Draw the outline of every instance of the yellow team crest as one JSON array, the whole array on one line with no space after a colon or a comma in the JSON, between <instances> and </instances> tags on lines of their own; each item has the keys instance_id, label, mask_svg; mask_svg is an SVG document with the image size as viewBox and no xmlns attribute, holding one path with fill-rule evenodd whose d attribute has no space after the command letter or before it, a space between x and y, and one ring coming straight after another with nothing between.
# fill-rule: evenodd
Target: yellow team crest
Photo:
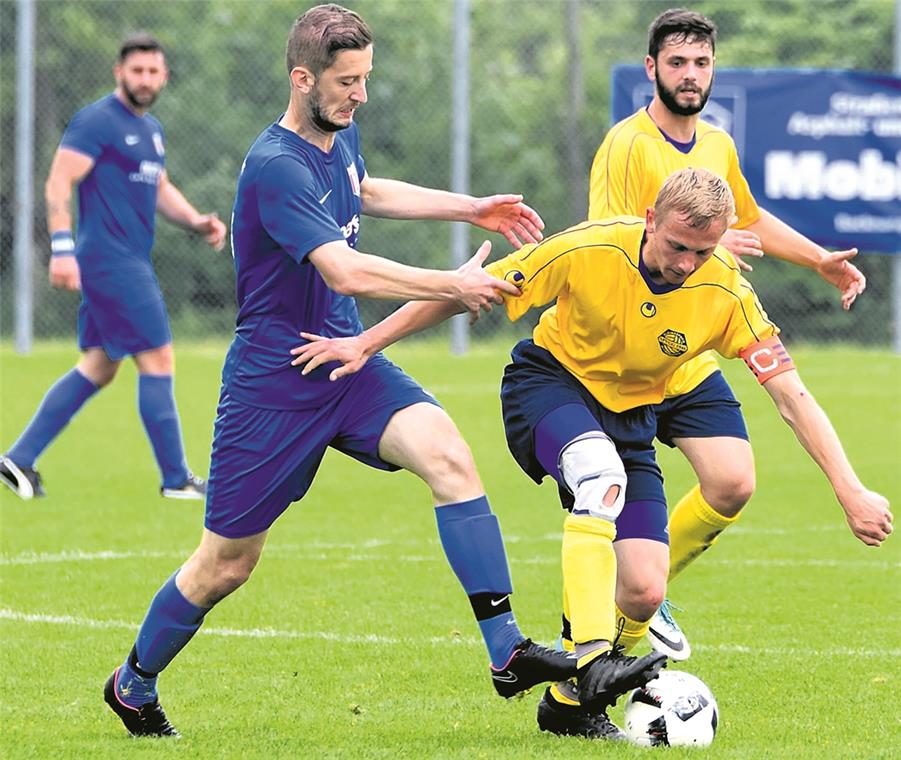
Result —
<instances>
[{"instance_id":1,"label":"yellow team crest","mask_svg":"<svg viewBox=\"0 0 901 760\"><path fill-rule=\"evenodd\" d=\"M677 357L685 353L688 349L687 342L684 334L670 329L668 329L658 336L658 341L661 351L668 356Z\"/></svg>"}]
</instances>

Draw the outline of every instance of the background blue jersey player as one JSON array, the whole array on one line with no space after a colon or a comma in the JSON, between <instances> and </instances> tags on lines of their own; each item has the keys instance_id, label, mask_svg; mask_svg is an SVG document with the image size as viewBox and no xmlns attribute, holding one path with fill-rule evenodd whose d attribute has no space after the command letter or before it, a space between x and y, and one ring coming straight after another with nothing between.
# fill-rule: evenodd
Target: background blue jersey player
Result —
<instances>
[{"instance_id":1,"label":"background blue jersey player","mask_svg":"<svg viewBox=\"0 0 901 760\"><path fill-rule=\"evenodd\" d=\"M156 39L144 34L130 37L122 44L115 68L116 91L78 112L71 120L54 157L46 186L47 216L52 248L49 273L52 286L83 291L78 317L78 342L82 354L76 366L52 385L27 428L0 461L0 480L24 499L45 495L39 474L34 468L38 457L90 397L113 380L123 357L133 356L139 372L138 393L139 410L161 472L163 496L186 499L203 499L206 484L187 468L173 389L174 359L166 308L150 258L157 212L176 225L203 235L208 243L219 250L224 244L225 226L214 214L201 215L169 180L165 168L165 143L161 123L146 113L167 81L164 53ZM77 183L79 204L77 243L72 235L71 194Z\"/></svg>"},{"instance_id":2,"label":"background blue jersey player","mask_svg":"<svg viewBox=\"0 0 901 760\"><path fill-rule=\"evenodd\" d=\"M488 650L495 689L508 697L540 682L574 675L574 660L525 640L514 621L509 599L512 588L499 525L491 511L469 450L449 417L419 385L382 355L373 358L360 373L331 383L328 366L303 376L290 362L299 332L335 337L358 335L362 330L353 296L454 301L475 314L501 300L499 290L515 295L519 289L482 271L487 244L464 266L452 272L418 269L354 251L361 215L459 220L504 233L513 244L540 239L541 219L516 196L468 197L367 176L352 112L367 100L366 83L372 67L372 35L359 16L336 5L313 7L296 21L286 48L291 94L287 112L259 136L246 157L239 177L232 226L239 309L236 333L225 362L213 444L204 533L197 551L159 590L150 606L129 657L106 681L105 700L133 735L177 736L158 703L156 677L196 633L210 608L246 581L260 557L269 527L290 504L304 496L329 445L377 469L407 469L422 478L432 491L443 549L471 602Z\"/></svg>"}]
</instances>

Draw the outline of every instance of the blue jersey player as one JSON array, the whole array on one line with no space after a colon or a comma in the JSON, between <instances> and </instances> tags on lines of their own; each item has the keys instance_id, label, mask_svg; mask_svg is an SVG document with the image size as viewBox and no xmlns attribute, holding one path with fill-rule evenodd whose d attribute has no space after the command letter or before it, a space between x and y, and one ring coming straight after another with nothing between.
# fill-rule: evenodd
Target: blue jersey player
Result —
<instances>
[{"instance_id":1,"label":"blue jersey player","mask_svg":"<svg viewBox=\"0 0 901 760\"><path fill-rule=\"evenodd\" d=\"M238 182L232 227L239 310L235 336L225 361L213 444L204 533L197 551L159 590L150 605L131 653L105 684L105 699L132 735L177 736L161 709L157 694L157 676L189 641L213 606L248 579L261 554L269 528L290 503L305 496L328 446L383 471L405 468L422 478L431 489L444 553L469 598L488 650L494 686L501 696L509 697L542 681L574 675L574 660L532 643L519 632L510 605L511 583L501 534L468 449L450 418L419 385L382 355L373 358L360 373L332 383L327 366L306 375L291 365L291 350L301 332L337 337L358 335L362 330L353 296L450 301L476 314L519 289L482 271L487 244L466 265L452 272L417 269L355 250L361 215L459 220L504 233L512 242L540 240L541 219L515 195L477 199L367 176L352 112L366 101L366 84L372 65L372 35L360 16L336 5L315 7L298 19L289 38L287 56L291 93L287 112L259 136L246 156Z\"/></svg>"},{"instance_id":2,"label":"blue jersey player","mask_svg":"<svg viewBox=\"0 0 901 760\"><path fill-rule=\"evenodd\" d=\"M147 35L134 35L123 42L115 68L116 91L80 111L72 118L57 150L46 185L47 214L52 250L49 272L53 286L83 292L78 317L78 342L82 353L77 365L51 387L29 425L0 461L0 480L25 500L45 493L35 465L38 457L90 397L113 380L124 356L133 356L138 369L138 406L161 473L161 494L170 498L203 499L206 484L187 468L173 389L174 358L166 308L150 259L157 211L172 223L201 234L215 249L223 246L226 228L215 214L200 215L169 180L165 168L165 143L162 126L147 112L167 80L164 54L157 40ZM78 185L79 216L77 241L73 238L70 199L74 185Z\"/></svg>"}]
</instances>

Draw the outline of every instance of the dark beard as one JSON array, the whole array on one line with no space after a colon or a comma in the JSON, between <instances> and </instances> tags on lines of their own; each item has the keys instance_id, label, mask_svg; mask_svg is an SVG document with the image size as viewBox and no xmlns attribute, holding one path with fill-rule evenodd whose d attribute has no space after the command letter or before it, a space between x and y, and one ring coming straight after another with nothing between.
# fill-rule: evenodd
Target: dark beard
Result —
<instances>
[{"instance_id":1,"label":"dark beard","mask_svg":"<svg viewBox=\"0 0 901 760\"><path fill-rule=\"evenodd\" d=\"M157 97L157 94L152 95L149 101L145 103L138 100L134 93L131 91L123 81L121 86L126 98L133 108L138 109L148 109L155 101Z\"/></svg>"},{"instance_id":2,"label":"dark beard","mask_svg":"<svg viewBox=\"0 0 901 760\"><path fill-rule=\"evenodd\" d=\"M655 70L655 78L657 95L666 108L673 113L680 116L692 116L702 111L706 104L710 96L712 85L705 91L700 92L700 100L698 105L681 106L676 99L676 93L667 89L660 80Z\"/></svg>"},{"instance_id":3,"label":"dark beard","mask_svg":"<svg viewBox=\"0 0 901 760\"><path fill-rule=\"evenodd\" d=\"M314 125L322 132L331 133L337 132L347 128L347 126L334 123L328 120L324 115L321 109L318 94L314 91L311 95L310 102L310 117Z\"/></svg>"}]
</instances>

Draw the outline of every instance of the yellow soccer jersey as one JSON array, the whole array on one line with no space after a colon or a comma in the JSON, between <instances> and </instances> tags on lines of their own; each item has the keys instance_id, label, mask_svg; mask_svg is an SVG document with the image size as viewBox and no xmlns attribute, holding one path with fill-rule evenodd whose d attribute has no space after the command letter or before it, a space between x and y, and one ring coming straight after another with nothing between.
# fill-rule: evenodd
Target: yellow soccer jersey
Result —
<instances>
[{"instance_id":1,"label":"yellow soccer jersey","mask_svg":"<svg viewBox=\"0 0 901 760\"><path fill-rule=\"evenodd\" d=\"M532 337L536 343L547 350L590 391L602 405L615 413L663 400L667 379L685 362L712 348L728 359L737 356L742 349L779 333L777 327L769 321L749 283L742 278L728 251L719 246L712 257L680 286L660 286L650 282L639 253L645 227L643 218L620 217L599 221L589 221L534 244L530 244L485 268L490 274L521 286L522 296L503 296L508 317L515 321L532 308L557 301L543 313Z\"/></svg>"},{"instance_id":2,"label":"yellow soccer jersey","mask_svg":"<svg viewBox=\"0 0 901 760\"><path fill-rule=\"evenodd\" d=\"M631 116L617 123L608 133L595 156L590 175L589 219L601 219L623 215L644 216L646 209L653 206L660 188L672 173L687 167L708 169L725 179L735 196L738 229L746 227L759 219L760 211L741 170L734 142L727 133L702 120L697 121L695 146L687 153L683 153L667 140L643 107ZM710 353L683 366L667 384L666 396L685 394L699 384L717 369L716 359Z\"/></svg>"}]
</instances>

